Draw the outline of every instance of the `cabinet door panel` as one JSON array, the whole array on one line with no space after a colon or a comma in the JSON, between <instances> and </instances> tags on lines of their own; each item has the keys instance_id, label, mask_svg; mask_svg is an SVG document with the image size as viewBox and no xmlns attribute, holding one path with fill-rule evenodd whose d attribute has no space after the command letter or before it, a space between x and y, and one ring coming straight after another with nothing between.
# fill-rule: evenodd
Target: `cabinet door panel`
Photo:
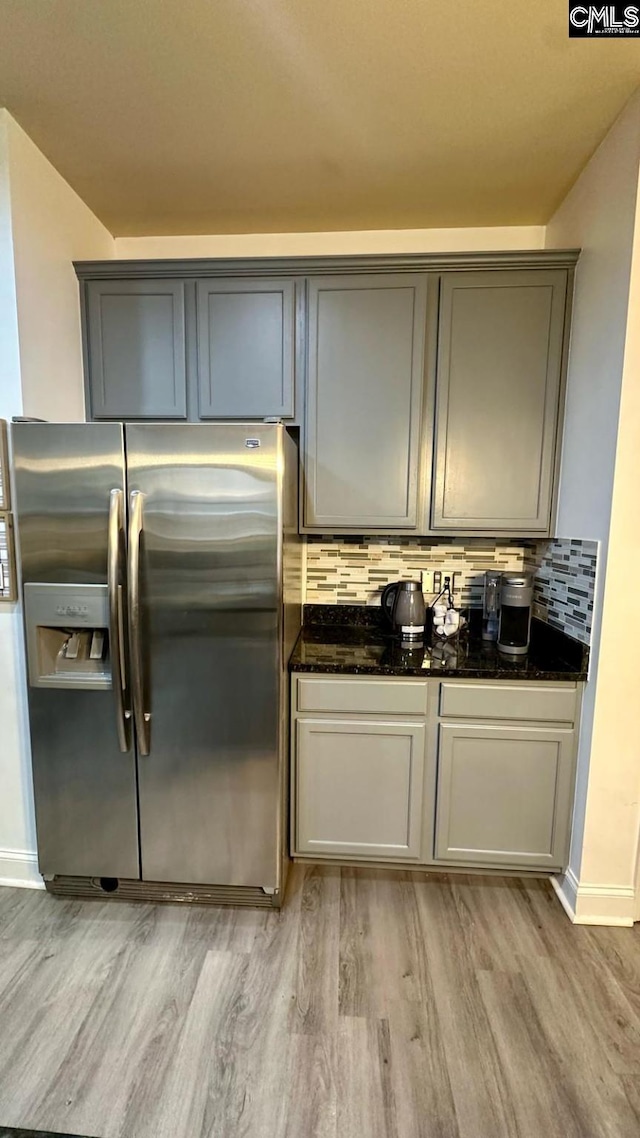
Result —
<instances>
[{"instance_id":1,"label":"cabinet door panel","mask_svg":"<svg viewBox=\"0 0 640 1138\"><path fill-rule=\"evenodd\" d=\"M387 677L380 679L351 676L297 676L294 705L300 712L395 715L407 717L420 716L426 714L428 682L415 679L405 680Z\"/></svg>"},{"instance_id":2,"label":"cabinet door panel","mask_svg":"<svg viewBox=\"0 0 640 1138\"><path fill-rule=\"evenodd\" d=\"M466 718L474 720L510 720L551 722L573 724L576 718L578 707L578 690L576 684L556 684L536 682L532 684L509 684L502 680L495 683L468 683L459 680L441 683L440 691L440 716L452 718Z\"/></svg>"},{"instance_id":3,"label":"cabinet door panel","mask_svg":"<svg viewBox=\"0 0 640 1138\"><path fill-rule=\"evenodd\" d=\"M427 293L427 277L420 274L377 275L310 279L309 284L308 393L306 427L306 526L318 529L360 532L373 529L415 529L418 524L418 498Z\"/></svg>"},{"instance_id":4,"label":"cabinet door panel","mask_svg":"<svg viewBox=\"0 0 640 1138\"><path fill-rule=\"evenodd\" d=\"M292 417L294 410L295 304L295 282L278 280L205 280L197 282L199 386L200 418L239 418Z\"/></svg>"},{"instance_id":5,"label":"cabinet door panel","mask_svg":"<svg viewBox=\"0 0 640 1138\"><path fill-rule=\"evenodd\" d=\"M455 862L520 866L543 869L563 868L567 854L573 765L574 733L570 730L526 727L481 726L440 725L435 858Z\"/></svg>"},{"instance_id":6,"label":"cabinet door panel","mask_svg":"<svg viewBox=\"0 0 640 1138\"><path fill-rule=\"evenodd\" d=\"M384 723L362 720L298 719L296 727L296 799L297 833L296 852L303 854L332 855L397 860L416 860L420 857L425 744L425 729L422 724Z\"/></svg>"},{"instance_id":7,"label":"cabinet door panel","mask_svg":"<svg viewBox=\"0 0 640 1138\"><path fill-rule=\"evenodd\" d=\"M502 271L447 274L442 277L437 378L436 457L432 526L436 530L549 531L551 513L561 379L566 287L566 272L562 271Z\"/></svg>"},{"instance_id":8,"label":"cabinet door panel","mask_svg":"<svg viewBox=\"0 0 640 1138\"><path fill-rule=\"evenodd\" d=\"M156 280L90 281L86 287L88 356L86 363L91 417L95 419L158 418L186 419L185 309L184 284L180 280Z\"/></svg>"}]
</instances>

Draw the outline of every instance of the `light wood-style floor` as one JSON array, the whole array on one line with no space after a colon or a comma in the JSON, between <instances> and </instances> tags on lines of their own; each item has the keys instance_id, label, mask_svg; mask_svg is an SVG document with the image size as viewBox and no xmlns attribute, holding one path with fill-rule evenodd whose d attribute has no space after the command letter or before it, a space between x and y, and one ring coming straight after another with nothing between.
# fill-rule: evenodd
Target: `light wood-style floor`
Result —
<instances>
[{"instance_id":1,"label":"light wood-style floor","mask_svg":"<svg viewBox=\"0 0 640 1138\"><path fill-rule=\"evenodd\" d=\"M292 872L285 909L278 912L66 901L36 891L0 889L0 1124L108 1138L590 1138L637 1138L640 1133L640 931L572 927L546 882L296 866Z\"/></svg>"}]
</instances>

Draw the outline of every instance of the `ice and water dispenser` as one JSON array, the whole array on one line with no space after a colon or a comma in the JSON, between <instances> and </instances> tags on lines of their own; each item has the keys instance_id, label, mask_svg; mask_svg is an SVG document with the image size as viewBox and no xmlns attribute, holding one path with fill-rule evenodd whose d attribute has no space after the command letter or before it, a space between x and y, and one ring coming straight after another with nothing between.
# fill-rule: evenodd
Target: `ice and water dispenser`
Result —
<instances>
[{"instance_id":1,"label":"ice and water dispenser","mask_svg":"<svg viewBox=\"0 0 640 1138\"><path fill-rule=\"evenodd\" d=\"M97 584L89 585L25 583L24 600L29 682L35 687L100 689L111 687L111 667L109 649L109 609L107 585Z\"/></svg>"}]
</instances>

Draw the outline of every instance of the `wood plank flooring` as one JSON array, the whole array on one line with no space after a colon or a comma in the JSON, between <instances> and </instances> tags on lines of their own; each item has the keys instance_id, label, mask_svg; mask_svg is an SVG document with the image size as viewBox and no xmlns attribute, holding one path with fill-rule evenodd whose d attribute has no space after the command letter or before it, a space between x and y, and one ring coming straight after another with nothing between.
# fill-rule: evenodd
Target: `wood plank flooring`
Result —
<instances>
[{"instance_id":1,"label":"wood plank flooring","mask_svg":"<svg viewBox=\"0 0 640 1138\"><path fill-rule=\"evenodd\" d=\"M640 1138L640 930L572 927L545 881L298 866L293 867L283 912L64 900L28 890L0 889L0 1126L104 1138Z\"/></svg>"}]
</instances>

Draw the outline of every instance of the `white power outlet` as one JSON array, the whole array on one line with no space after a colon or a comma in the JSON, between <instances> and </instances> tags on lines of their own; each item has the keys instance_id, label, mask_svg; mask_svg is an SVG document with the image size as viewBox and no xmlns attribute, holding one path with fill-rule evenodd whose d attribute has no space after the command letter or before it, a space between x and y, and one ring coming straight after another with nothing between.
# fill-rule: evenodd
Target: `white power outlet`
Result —
<instances>
[{"instance_id":1,"label":"white power outlet","mask_svg":"<svg viewBox=\"0 0 640 1138\"><path fill-rule=\"evenodd\" d=\"M430 595L434 593L434 572L431 570L421 570L421 582L423 593L426 595Z\"/></svg>"},{"instance_id":2,"label":"white power outlet","mask_svg":"<svg viewBox=\"0 0 640 1138\"><path fill-rule=\"evenodd\" d=\"M460 597L458 594L458 586L460 574L453 571L444 571L442 577L442 584L444 588L445 577L449 577L450 581L450 589L454 605L460 605Z\"/></svg>"}]
</instances>

